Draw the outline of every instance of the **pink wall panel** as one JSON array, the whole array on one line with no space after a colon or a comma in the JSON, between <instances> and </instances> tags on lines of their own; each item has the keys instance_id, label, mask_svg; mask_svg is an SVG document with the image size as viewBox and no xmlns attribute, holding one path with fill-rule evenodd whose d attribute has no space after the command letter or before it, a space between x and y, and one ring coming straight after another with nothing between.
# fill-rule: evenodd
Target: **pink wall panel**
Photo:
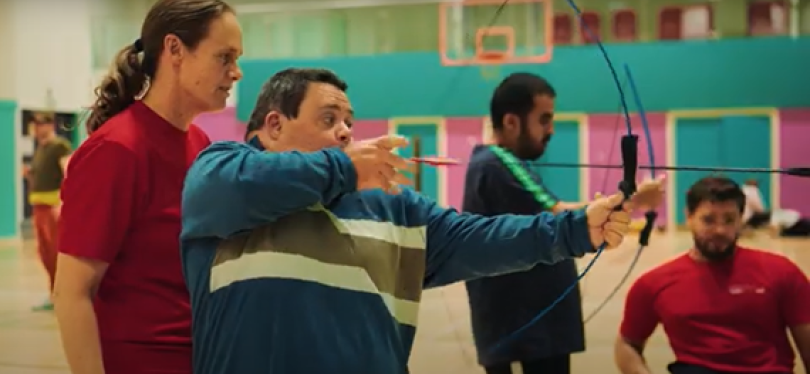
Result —
<instances>
[{"instance_id":1,"label":"pink wall panel","mask_svg":"<svg viewBox=\"0 0 810 374\"><path fill-rule=\"evenodd\" d=\"M810 109L786 109L780 111L780 121L781 125L779 138L780 144L780 167L784 168L810 165L810 116ZM783 175L780 178L780 194L781 208L798 210L804 217L810 217L810 200L806 197L810 189L810 179Z\"/></svg>"},{"instance_id":2,"label":"pink wall panel","mask_svg":"<svg viewBox=\"0 0 810 374\"><path fill-rule=\"evenodd\" d=\"M353 136L355 140L360 140L374 138L388 134L388 120L358 120L354 122L352 129Z\"/></svg>"},{"instance_id":3,"label":"pink wall panel","mask_svg":"<svg viewBox=\"0 0 810 374\"><path fill-rule=\"evenodd\" d=\"M483 118L474 117L472 118L448 118L445 123L447 135L446 140L447 156L463 161L461 165L447 167L446 171L447 191L448 204L460 210L463 197L465 173L468 161L474 146L482 142Z\"/></svg>"},{"instance_id":4,"label":"pink wall panel","mask_svg":"<svg viewBox=\"0 0 810 374\"><path fill-rule=\"evenodd\" d=\"M228 107L221 111L202 114L195 119L194 123L202 129L209 137L213 141L243 141L246 134L246 126L237 120L235 108Z\"/></svg>"}]
</instances>

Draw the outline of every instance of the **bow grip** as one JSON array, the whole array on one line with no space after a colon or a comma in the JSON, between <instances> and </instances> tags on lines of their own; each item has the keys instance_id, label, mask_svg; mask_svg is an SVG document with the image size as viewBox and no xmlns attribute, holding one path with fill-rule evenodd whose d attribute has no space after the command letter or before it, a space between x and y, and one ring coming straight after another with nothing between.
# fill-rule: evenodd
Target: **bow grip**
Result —
<instances>
[{"instance_id":1,"label":"bow grip","mask_svg":"<svg viewBox=\"0 0 810 374\"><path fill-rule=\"evenodd\" d=\"M624 196L625 201L629 199L636 191L636 173L638 164L637 155L638 135L629 134L622 137L621 141L621 145L623 168L623 180L619 183L618 187ZM621 210L621 206L617 206L614 210L619 211Z\"/></svg>"},{"instance_id":2,"label":"bow grip","mask_svg":"<svg viewBox=\"0 0 810 374\"><path fill-rule=\"evenodd\" d=\"M648 246L654 223L658 215L656 211L649 211L645 213L645 225L639 234L639 244L642 246Z\"/></svg>"},{"instance_id":3,"label":"bow grip","mask_svg":"<svg viewBox=\"0 0 810 374\"><path fill-rule=\"evenodd\" d=\"M623 179L618 188L624 193L625 200L630 198L636 191L636 173L638 166L638 135L630 134L622 137L621 142L621 146L623 169Z\"/></svg>"}]
</instances>

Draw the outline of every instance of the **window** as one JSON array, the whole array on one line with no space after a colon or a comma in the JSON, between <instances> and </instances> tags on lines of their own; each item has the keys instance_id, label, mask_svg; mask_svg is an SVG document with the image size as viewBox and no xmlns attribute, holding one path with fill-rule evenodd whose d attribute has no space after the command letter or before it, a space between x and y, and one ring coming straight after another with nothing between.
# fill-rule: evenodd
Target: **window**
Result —
<instances>
[{"instance_id":1,"label":"window","mask_svg":"<svg viewBox=\"0 0 810 374\"><path fill-rule=\"evenodd\" d=\"M711 6L707 4L705 5L695 5L680 7L669 7L662 9L659 15L659 39L666 40L691 39L705 39L713 36L713 14Z\"/></svg>"},{"instance_id":2,"label":"window","mask_svg":"<svg viewBox=\"0 0 810 374\"><path fill-rule=\"evenodd\" d=\"M690 6L682 8L682 39L703 39L708 38L712 35L713 23L711 7L707 5L699 5L695 6Z\"/></svg>"},{"instance_id":3,"label":"window","mask_svg":"<svg viewBox=\"0 0 810 374\"><path fill-rule=\"evenodd\" d=\"M600 32L600 19L599 14L591 11L584 11L581 16L582 22L585 26L581 27L580 32L580 41L584 44L592 44L596 43L597 39L601 37Z\"/></svg>"},{"instance_id":4,"label":"window","mask_svg":"<svg viewBox=\"0 0 810 374\"><path fill-rule=\"evenodd\" d=\"M636 15L634 11L629 9L625 9L623 10L619 10L613 13L612 25L613 37L617 41L634 41L638 38L636 32L637 26Z\"/></svg>"},{"instance_id":5,"label":"window","mask_svg":"<svg viewBox=\"0 0 810 374\"><path fill-rule=\"evenodd\" d=\"M659 15L659 39L664 40L676 40L681 39L681 8L666 8L661 11Z\"/></svg>"},{"instance_id":6,"label":"window","mask_svg":"<svg viewBox=\"0 0 810 374\"><path fill-rule=\"evenodd\" d=\"M573 21L571 15L567 14L558 14L553 17L554 37L554 45L560 45L571 44L573 41Z\"/></svg>"},{"instance_id":7,"label":"window","mask_svg":"<svg viewBox=\"0 0 810 374\"><path fill-rule=\"evenodd\" d=\"M777 35L787 33L787 27L788 19L787 9L785 3L781 1L755 1L748 4L748 29L749 35L755 36L768 35Z\"/></svg>"}]
</instances>

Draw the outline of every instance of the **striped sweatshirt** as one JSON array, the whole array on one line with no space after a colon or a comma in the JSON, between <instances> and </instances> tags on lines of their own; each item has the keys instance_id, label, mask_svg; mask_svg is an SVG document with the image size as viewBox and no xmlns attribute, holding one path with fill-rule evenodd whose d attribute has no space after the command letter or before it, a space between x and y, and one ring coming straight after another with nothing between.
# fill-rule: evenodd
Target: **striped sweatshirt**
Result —
<instances>
[{"instance_id":1,"label":"striped sweatshirt","mask_svg":"<svg viewBox=\"0 0 810 374\"><path fill-rule=\"evenodd\" d=\"M526 216L509 215L490 217L465 214L444 207L408 188L396 196L378 190L356 191L357 175L349 158L338 148L309 153L268 153L254 143L219 142L202 151L188 173L183 194L181 261L190 293L193 318L194 374L405 374L415 334L422 289L488 276L526 270L539 263L553 263L592 252L584 211Z\"/></svg>"}]
</instances>

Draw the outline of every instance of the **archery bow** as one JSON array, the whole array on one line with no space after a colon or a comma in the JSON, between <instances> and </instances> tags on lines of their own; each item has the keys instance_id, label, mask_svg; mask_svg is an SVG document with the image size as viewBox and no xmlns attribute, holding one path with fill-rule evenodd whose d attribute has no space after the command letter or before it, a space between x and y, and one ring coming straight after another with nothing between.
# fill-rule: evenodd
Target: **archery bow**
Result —
<instances>
[{"instance_id":1,"label":"archery bow","mask_svg":"<svg viewBox=\"0 0 810 374\"><path fill-rule=\"evenodd\" d=\"M649 245L649 240L657 215L656 210L651 210L645 213L645 225L639 234L639 245L631 262L628 268L615 287L609 293L606 297L585 319L585 323L590 322L613 298L627 281L635 268L640 258L644 248ZM646 113L642 104L629 66L625 64L625 71L639 114L648 144L648 155L651 165L650 169L652 178L655 178L655 165L651 139ZM635 146L634 154L627 155L635 157L632 165L628 165L625 157L624 148L624 138L622 144L623 152L622 156L624 165L623 169L625 172L623 183L627 181L628 177L632 177L631 181L635 181L635 170L639 169L637 153L637 146ZM628 168L632 166L633 170L632 175L628 175Z\"/></svg>"},{"instance_id":2,"label":"archery bow","mask_svg":"<svg viewBox=\"0 0 810 374\"><path fill-rule=\"evenodd\" d=\"M581 9L571 0L566 0L568 4L576 14L583 31L587 33L594 40L606 62L616 86L619 95L628 133L621 138L621 146L623 169L623 178L618 186L627 201L637 190L636 177L638 162L638 136L633 134L629 111L624 91L615 68L599 37L594 33L583 19ZM518 337L541 319L569 294L573 291L598 259L606 247L604 242L597 250L593 258L574 283L569 286L561 295L526 324L499 341L492 347L492 351L497 351ZM650 161L654 166L654 154L647 121L636 86L631 76L629 66L625 65L625 69L633 98L638 109L647 142ZM645 213L645 225L639 236L639 248L637 252L637 257L649 242L649 238L657 215L655 211ZM634 268L637 262L633 262L620 283L614 290L619 290ZM602 304L606 304L616 291L613 291ZM505 0L499 10L505 6L509 0ZM654 168L651 174L654 178Z\"/></svg>"},{"instance_id":3,"label":"archery bow","mask_svg":"<svg viewBox=\"0 0 810 374\"><path fill-rule=\"evenodd\" d=\"M638 111L647 143L650 165L638 165L638 136L633 133L626 97L616 70L600 39L583 19L581 11L573 0L565 0L576 14L582 30L592 38L599 49L608 66L620 97L621 106L627 128L627 134L621 138L622 160L623 165L556 164L539 164L554 167L623 168L623 178L619 185L619 189L627 199L636 192L636 173L638 169L649 170L654 179L656 169L671 170L716 171L740 171L762 173L777 173L805 177L810 177L810 168L767 169L715 168L680 166L655 166L654 155L648 121L629 66L625 64L624 68L633 98ZM656 211L652 210L645 213L645 224L639 235L639 246L629 267L617 285L590 315L586 318L586 322L596 316L621 288L632 273L644 248L649 244L649 240L657 215ZM536 315L532 320L496 343L492 349L496 350L513 340L541 319L572 291L595 263L603 251L606 244L602 244L597 250L593 258L574 283L570 286L546 308ZM493 15L490 25L494 24L501 13L510 0L504 0ZM442 164L426 162L440 167ZM457 79L461 74L457 73Z\"/></svg>"}]
</instances>

